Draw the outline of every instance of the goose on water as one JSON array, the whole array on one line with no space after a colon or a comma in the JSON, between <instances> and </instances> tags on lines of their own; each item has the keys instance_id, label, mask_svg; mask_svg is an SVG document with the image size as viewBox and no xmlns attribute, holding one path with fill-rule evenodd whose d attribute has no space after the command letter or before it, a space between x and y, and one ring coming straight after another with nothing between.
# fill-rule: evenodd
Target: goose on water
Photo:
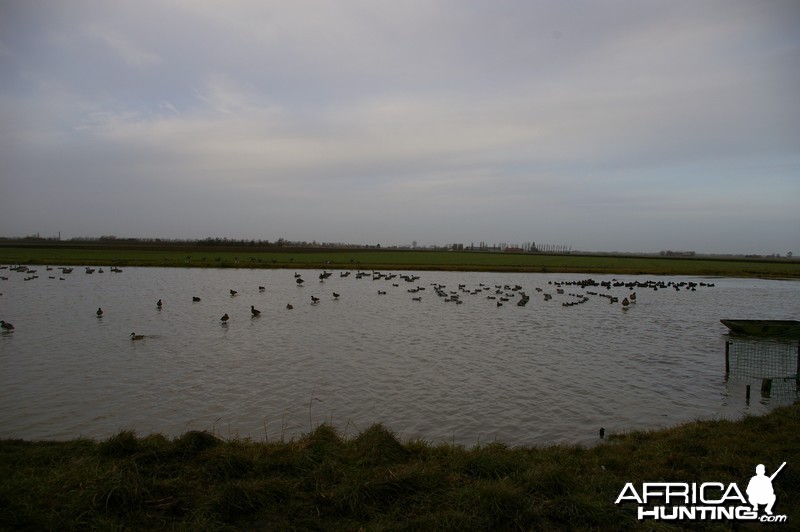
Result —
<instances>
[{"instance_id":1,"label":"goose on water","mask_svg":"<svg viewBox=\"0 0 800 532\"><path fill-rule=\"evenodd\" d=\"M229 321L229 316L226 312L220 319L223 323L227 323L228 319Z\"/></svg>"},{"instance_id":2,"label":"goose on water","mask_svg":"<svg viewBox=\"0 0 800 532\"><path fill-rule=\"evenodd\" d=\"M157 308L160 309L162 308L163 304L161 299L159 299L157 303Z\"/></svg>"},{"instance_id":3,"label":"goose on water","mask_svg":"<svg viewBox=\"0 0 800 532\"><path fill-rule=\"evenodd\" d=\"M100 317L103 315L103 311L102 308L98 307L97 312L96 310L96 314L99 318Z\"/></svg>"},{"instance_id":4,"label":"goose on water","mask_svg":"<svg viewBox=\"0 0 800 532\"><path fill-rule=\"evenodd\" d=\"M5 331L11 331L15 328L13 324L0 320L0 328L1 328Z\"/></svg>"},{"instance_id":5,"label":"goose on water","mask_svg":"<svg viewBox=\"0 0 800 532\"><path fill-rule=\"evenodd\" d=\"M252 316L256 317L260 315L261 312L259 310L255 309L253 305L251 305L251 312Z\"/></svg>"},{"instance_id":6,"label":"goose on water","mask_svg":"<svg viewBox=\"0 0 800 532\"><path fill-rule=\"evenodd\" d=\"M144 335L138 335L134 333L136 332L132 332L130 335L131 340L134 341L144 339Z\"/></svg>"}]
</instances>

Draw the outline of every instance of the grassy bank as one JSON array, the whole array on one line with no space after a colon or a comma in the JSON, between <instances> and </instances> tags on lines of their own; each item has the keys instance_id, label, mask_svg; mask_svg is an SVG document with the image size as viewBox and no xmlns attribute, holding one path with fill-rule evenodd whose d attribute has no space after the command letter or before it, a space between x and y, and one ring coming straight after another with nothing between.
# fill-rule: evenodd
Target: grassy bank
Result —
<instances>
[{"instance_id":1,"label":"grassy bank","mask_svg":"<svg viewBox=\"0 0 800 532\"><path fill-rule=\"evenodd\" d=\"M665 430L620 435L592 448L570 447L512 448L495 443L473 448L400 441L381 424L345 440L326 424L293 442L260 443L243 440L223 441L207 433L189 432L175 439L122 432L106 441L79 440L63 442L0 441L0 523L2 529L138 529L145 528L206 529L245 528L261 529L376 530L580 529L669 528L664 522L638 522L635 504L613 504L625 484L662 481L736 483L743 492L757 464L764 463L769 473L785 461L787 465L773 483L777 497L774 513L788 516L790 528L800 519L800 407L799 403L762 416L733 421L696 422ZM692 528L729 529L731 522L692 522Z\"/></svg>"},{"instance_id":2,"label":"grassy bank","mask_svg":"<svg viewBox=\"0 0 800 532\"><path fill-rule=\"evenodd\" d=\"M62 245L40 246L1 245L0 250L0 264L20 264L120 266L214 267L353 269L400 270L438 270L629 274L791 278L800 278L800 261L773 259L684 258L614 255L552 255L521 253L393 250L307 249L202 247L94 245Z\"/></svg>"}]
</instances>

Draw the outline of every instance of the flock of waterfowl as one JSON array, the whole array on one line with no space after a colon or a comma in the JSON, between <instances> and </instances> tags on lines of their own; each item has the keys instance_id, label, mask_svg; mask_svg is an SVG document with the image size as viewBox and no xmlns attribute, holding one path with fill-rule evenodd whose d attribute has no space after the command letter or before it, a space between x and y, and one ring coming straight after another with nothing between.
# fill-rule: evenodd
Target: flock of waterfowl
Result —
<instances>
[{"instance_id":1,"label":"flock of waterfowl","mask_svg":"<svg viewBox=\"0 0 800 532\"><path fill-rule=\"evenodd\" d=\"M607 298L610 304L620 303L624 311L637 301L636 289L650 289L654 291L667 289L695 291L700 285L714 287L714 283L679 281L642 281L626 282L615 280L598 282L591 278L577 281L549 281L550 289L538 287L534 289L543 296L545 302L553 299L552 289L559 295L565 294L564 286L575 286L586 291L582 293L568 293L572 299L561 303L565 308L589 302L591 296ZM463 304L465 296L484 295L486 299L494 301L496 306L501 307L509 301L521 307L527 305L531 298L520 285L499 284L489 285L480 282L476 287L468 288L466 284L458 284L457 290L448 290L446 285L439 283L429 283L433 293L445 303ZM368 278L374 281L391 281L392 287L399 288L401 280L412 286L405 291L411 295L411 301L420 302L424 299L422 294L428 287L419 285L420 276L408 274L359 271L354 274L356 279ZM620 301L620 297L584 289L595 287L608 290L615 288L627 289L630 293ZM300 273L294 273L295 284L299 287L308 286ZM310 294L310 305L318 305L322 300L317 294ZM319 274L319 282L324 283L333 273L324 271ZM341 278L348 277L354 272L348 270L338 273ZM377 288L377 296L387 295L389 290ZM251 313L253 317L259 316L261 312L251 305ZM331 291L333 300L337 300L342 296L337 291ZM226 312L221 319L224 325L231 318ZM230 289L231 298L239 292ZM293 304L287 303L286 309L294 309ZM259 286L259 291L265 291L265 286Z\"/></svg>"},{"instance_id":2,"label":"flock of waterfowl","mask_svg":"<svg viewBox=\"0 0 800 532\"><path fill-rule=\"evenodd\" d=\"M713 283L659 280L625 282L616 280L598 282L590 278L576 281L548 281L547 287L536 287L535 291L546 301L553 300L553 292L559 296L565 296L565 287L574 287L581 290L568 293L569 298L561 297L561 306L568 307L584 304L590 300L590 296L605 298L612 304L620 304L624 311L637 301L637 290L649 289L655 291L668 289L693 291L702 286L714 287ZM510 303L523 307L532 299L519 284L491 284L480 283L473 287L458 283L457 289L448 289L446 285L439 283L430 283L431 292L444 303L463 304L466 296L483 296L498 308ZM354 277L360 279L366 278L375 281L391 282L392 288L400 288L400 281L405 282L412 301L421 302L427 287L419 284L420 276L411 274L356 271ZM26 273L25 281L37 278L36 271L24 266L15 266L9 270ZM300 288L308 286L301 273L294 273L295 285ZM16 328L10 323L0 319L0 327L5 334L11 332ZM610 292L612 288L627 290L628 295L621 299ZM333 272L323 271L318 275L320 285L332 276ZM250 304L250 317L255 318L260 317L261 311ZM310 305L318 305L322 300L315 292L310 297ZM231 317L226 311L220 318L221 324L226 325ZM381 287L376 290L378 296L388 295L388 287ZM144 339L145 335L130 333L132 341ZM354 271L346 270L339 273L340 278L349 277ZM331 291L332 300L337 300L343 296L339 292ZM99 319L105 314L102 308L97 308L96 315ZM72 268L59 268L65 275L73 272ZM231 299L238 295L238 290L229 289ZM163 302L160 298L156 303L157 310L163 309ZM199 296L192 296L192 303L203 301ZM84 272L91 275L96 269L87 267ZM265 292L267 287L259 284L258 291ZM285 307L288 311L295 307L288 302ZM118 267L110 270L117 273L122 271ZM7 276L0 276L0 280L8 280ZM9 266L0 266L0 269L9 269ZM52 271L52 266L46 269Z\"/></svg>"}]
</instances>

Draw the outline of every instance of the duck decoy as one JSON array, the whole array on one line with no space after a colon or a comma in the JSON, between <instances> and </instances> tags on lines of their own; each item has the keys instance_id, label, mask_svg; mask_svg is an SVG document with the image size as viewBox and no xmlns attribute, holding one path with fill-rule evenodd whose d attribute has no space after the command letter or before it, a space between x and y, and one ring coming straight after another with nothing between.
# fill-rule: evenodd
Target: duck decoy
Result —
<instances>
[{"instance_id":1,"label":"duck decoy","mask_svg":"<svg viewBox=\"0 0 800 532\"><path fill-rule=\"evenodd\" d=\"M134 341L144 339L144 335L138 335L133 332L130 335L131 340Z\"/></svg>"},{"instance_id":2,"label":"duck decoy","mask_svg":"<svg viewBox=\"0 0 800 532\"><path fill-rule=\"evenodd\" d=\"M259 316L261 312L259 310L255 309L253 305L251 305L251 313L253 317L255 317Z\"/></svg>"},{"instance_id":3,"label":"duck decoy","mask_svg":"<svg viewBox=\"0 0 800 532\"><path fill-rule=\"evenodd\" d=\"M96 312L96 314L99 318L100 317L102 316L104 312L103 312L102 308L99 307Z\"/></svg>"},{"instance_id":4,"label":"duck decoy","mask_svg":"<svg viewBox=\"0 0 800 532\"><path fill-rule=\"evenodd\" d=\"M227 323L228 319L229 321L229 316L226 312L220 319L223 323Z\"/></svg>"},{"instance_id":5,"label":"duck decoy","mask_svg":"<svg viewBox=\"0 0 800 532\"><path fill-rule=\"evenodd\" d=\"M0 320L0 328L5 331L11 331L15 328L13 324Z\"/></svg>"}]
</instances>

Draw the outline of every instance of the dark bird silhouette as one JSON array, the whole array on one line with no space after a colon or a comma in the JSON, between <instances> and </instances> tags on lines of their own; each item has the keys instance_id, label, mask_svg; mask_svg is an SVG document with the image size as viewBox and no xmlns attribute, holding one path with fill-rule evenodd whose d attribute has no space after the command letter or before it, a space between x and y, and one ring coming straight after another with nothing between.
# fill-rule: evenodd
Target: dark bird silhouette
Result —
<instances>
[{"instance_id":1,"label":"dark bird silhouette","mask_svg":"<svg viewBox=\"0 0 800 532\"><path fill-rule=\"evenodd\" d=\"M259 287L259 292L264 292L265 290L265 286L259 286L258 289Z\"/></svg>"},{"instance_id":2,"label":"dark bird silhouette","mask_svg":"<svg viewBox=\"0 0 800 532\"><path fill-rule=\"evenodd\" d=\"M201 301L201 298L196 296L193 296L192 299L193 302L197 302Z\"/></svg>"},{"instance_id":3,"label":"dark bird silhouette","mask_svg":"<svg viewBox=\"0 0 800 532\"><path fill-rule=\"evenodd\" d=\"M286 307L286 309L290 309L289 310L293 309L293 306L291 304L287 304Z\"/></svg>"},{"instance_id":4,"label":"dark bird silhouette","mask_svg":"<svg viewBox=\"0 0 800 532\"><path fill-rule=\"evenodd\" d=\"M340 296L341 295L335 292L333 292L333 297L336 299L338 299Z\"/></svg>"},{"instance_id":5,"label":"dark bird silhouette","mask_svg":"<svg viewBox=\"0 0 800 532\"><path fill-rule=\"evenodd\" d=\"M231 289L230 292L230 294L232 297L237 295L238 292L235 290Z\"/></svg>"},{"instance_id":6,"label":"dark bird silhouette","mask_svg":"<svg viewBox=\"0 0 800 532\"><path fill-rule=\"evenodd\" d=\"M226 312L220 319L223 323L227 323L228 319L229 321L229 316Z\"/></svg>"},{"instance_id":7,"label":"dark bird silhouette","mask_svg":"<svg viewBox=\"0 0 800 532\"><path fill-rule=\"evenodd\" d=\"M103 312L102 308L98 308L96 312L96 314L99 318L100 317L102 316L104 312Z\"/></svg>"},{"instance_id":8,"label":"dark bird silhouette","mask_svg":"<svg viewBox=\"0 0 800 532\"><path fill-rule=\"evenodd\" d=\"M131 340L134 341L144 339L144 335L136 335L133 331L130 335Z\"/></svg>"},{"instance_id":9,"label":"dark bird silhouette","mask_svg":"<svg viewBox=\"0 0 800 532\"><path fill-rule=\"evenodd\" d=\"M259 310L255 309L253 305L251 305L251 313L253 317L255 317L259 316L261 312Z\"/></svg>"},{"instance_id":10,"label":"dark bird silhouette","mask_svg":"<svg viewBox=\"0 0 800 532\"><path fill-rule=\"evenodd\" d=\"M296 278L296 283L299 285L303 285L301 284L305 282L302 278L297 277L299 278Z\"/></svg>"},{"instance_id":11,"label":"dark bird silhouette","mask_svg":"<svg viewBox=\"0 0 800 532\"><path fill-rule=\"evenodd\" d=\"M1 328L5 331L11 331L15 328L13 324L0 320L0 328Z\"/></svg>"},{"instance_id":12,"label":"dark bird silhouette","mask_svg":"<svg viewBox=\"0 0 800 532\"><path fill-rule=\"evenodd\" d=\"M157 308L160 309L162 308L163 304L161 299L159 299L157 303Z\"/></svg>"},{"instance_id":13,"label":"dark bird silhouette","mask_svg":"<svg viewBox=\"0 0 800 532\"><path fill-rule=\"evenodd\" d=\"M312 295L311 297L312 301L312 304L315 304L319 302L319 298L316 297Z\"/></svg>"}]
</instances>

